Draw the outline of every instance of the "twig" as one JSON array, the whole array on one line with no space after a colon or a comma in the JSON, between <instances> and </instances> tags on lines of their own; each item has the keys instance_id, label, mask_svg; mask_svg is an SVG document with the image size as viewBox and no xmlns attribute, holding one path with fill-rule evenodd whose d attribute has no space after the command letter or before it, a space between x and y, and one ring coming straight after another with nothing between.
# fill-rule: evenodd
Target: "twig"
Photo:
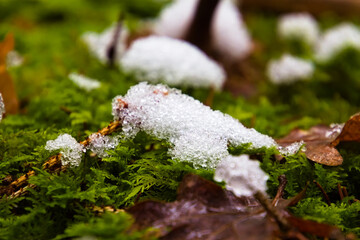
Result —
<instances>
[{"instance_id":1,"label":"twig","mask_svg":"<svg viewBox=\"0 0 360 240\"><path fill-rule=\"evenodd\" d=\"M122 13L120 13L119 17L114 33L112 41L109 46L107 50L107 54L108 62L110 66L113 66L115 61L117 49L117 47L121 31L122 30L123 20L124 17Z\"/></svg>"},{"instance_id":2,"label":"twig","mask_svg":"<svg viewBox=\"0 0 360 240\"><path fill-rule=\"evenodd\" d=\"M342 201L344 197L344 195L342 191L342 189L340 183L338 183L337 186L340 197L341 202Z\"/></svg>"},{"instance_id":3,"label":"twig","mask_svg":"<svg viewBox=\"0 0 360 240\"><path fill-rule=\"evenodd\" d=\"M313 180L313 184L314 182L318 188L319 188L323 195L325 199L327 204L328 204L330 207L331 203L330 199L325 191L321 185L315 180Z\"/></svg>"},{"instance_id":4,"label":"twig","mask_svg":"<svg viewBox=\"0 0 360 240\"><path fill-rule=\"evenodd\" d=\"M284 190L286 186L287 182L286 176L284 175L280 175L278 178L279 182L279 186L277 192L277 193L272 202L272 205L275 206L277 205L279 200L283 197Z\"/></svg>"},{"instance_id":5,"label":"twig","mask_svg":"<svg viewBox=\"0 0 360 240\"><path fill-rule=\"evenodd\" d=\"M195 45L206 52L209 43L210 35L210 28L212 20L216 7L220 0L200 0L197 5L196 11L192 22L190 26L188 31L184 37L185 40Z\"/></svg>"},{"instance_id":6,"label":"twig","mask_svg":"<svg viewBox=\"0 0 360 240\"><path fill-rule=\"evenodd\" d=\"M35 186L28 184L28 180L30 177L35 175L35 171L32 170L9 184L8 186L4 186L0 188L0 196L4 195L8 195L13 198L23 195L29 187L33 188ZM47 171L52 173L56 173L64 171L67 169L67 166L62 166L61 161L61 153L51 157L48 161L43 164L43 169ZM121 125L120 121L114 121L104 128L97 132L103 135L109 135L118 130ZM88 136L88 138L79 143L85 146L90 145L91 140Z\"/></svg>"}]
</instances>

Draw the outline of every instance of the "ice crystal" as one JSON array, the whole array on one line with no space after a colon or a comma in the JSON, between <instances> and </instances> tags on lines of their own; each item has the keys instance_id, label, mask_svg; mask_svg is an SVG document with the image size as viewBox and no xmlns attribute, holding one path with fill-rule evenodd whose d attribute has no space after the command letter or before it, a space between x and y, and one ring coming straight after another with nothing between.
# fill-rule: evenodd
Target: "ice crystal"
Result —
<instances>
[{"instance_id":1,"label":"ice crystal","mask_svg":"<svg viewBox=\"0 0 360 240\"><path fill-rule=\"evenodd\" d=\"M214 180L219 182L224 181L226 184L226 189L230 190L237 196L251 196L258 192L265 192L267 188L266 183L269 177L265 172L263 172L259 165L259 162L255 160L250 160L249 155L232 156L230 155L221 161L216 168L214 178Z\"/></svg>"},{"instance_id":2,"label":"ice crystal","mask_svg":"<svg viewBox=\"0 0 360 240\"><path fill-rule=\"evenodd\" d=\"M23 58L17 51L13 50L8 53L6 57L6 64L7 68L16 67L21 66L22 65L24 60Z\"/></svg>"},{"instance_id":3,"label":"ice crystal","mask_svg":"<svg viewBox=\"0 0 360 240\"><path fill-rule=\"evenodd\" d=\"M51 151L60 149L62 165L79 166L82 158L82 154L85 150L83 146L74 139L71 135L67 134L60 134L55 140L51 140L47 141L45 148L46 150Z\"/></svg>"},{"instance_id":4,"label":"ice crystal","mask_svg":"<svg viewBox=\"0 0 360 240\"><path fill-rule=\"evenodd\" d=\"M97 154L100 158L107 157L108 155L106 151L112 149L114 149L118 144L119 143L118 138L115 137L105 136L99 133L94 133L89 137L90 139L90 144L86 148Z\"/></svg>"},{"instance_id":5,"label":"ice crystal","mask_svg":"<svg viewBox=\"0 0 360 240\"><path fill-rule=\"evenodd\" d=\"M118 95L113 101L113 114L116 120L122 121L123 126L123 130L125 137L134 137L138 131L143 131L160 139L166 140L172 145L169 150L169 154L175 159L182 161L192 161L195 167L214 168L219 160L228 155L228 146L240 146L244 144L251 143L251 148L275 147L276 143L271 137L261 134L254 129L249 129L245 127L237 120L226 114L224 114L219 111L214 111L200 102L187 95L183 94L178 90L170 88L160 84L155 86L145 83L141 83L132 87L124 97Z\"/></svg>"},{"instance_id":6,"label":"ice crystal","mask_svg":"<svg viewBox=\"0 0 360 240\"><path fill-rule=\"evenodd\" d=\"M107 52L112 43L114 39L115 29L115 25L105 30L100 34L93 32L87 32L83 34L82 38L88 46L90 52L104 64L108 62ZM126 48L126 41L128 34L127 28L122 27L121 30L116 47L115 59L116 63L120 59Z\"/></svg>"},{"instance_id":7,"label":"ice crystal","mask_svg":"<svg viewBox=\"0 0 360 240\"><path fill-rule=\"evenodd\" d=\"M173 86L208 87L212 86L217 89L220 89L224 82L225 78L224 70L214 61L210 59L196 47L184 41L160 36L152 36L140 39L134 42L121 60L121 64L125 72L134 74L139 81L147 81L156 83L161 81Z\"/></svg>"},{"instance_id":8,"label":"ice crystal","mask_svg":"<svg viewBox=\"0 0 360 240\"><path fill-rule=\"evenodd\" d=\"M278 84L289 84L295 82L299 80L308 79L312 77L314 70L314 65L310 62L300 58L292 56L288 54L284 54L279 60L274 60L270 61L268 65L267 74L269 78L273 83Z\"/></svg>"},{"instance_id":9,"label":"ice crystal","mask_svg":"<svg viewBox=\"0 0 360 240\"><path fill-rule=\"evenodd\" d=\"M99 81L92 79L80 74L74 73L72 73L68 76L70 80L71 80L78 86L83 89L87 91L91 91L92 90L100 87L101 83Z\"/></svg>"},{"instance_id":10,"label":"ice crystal","mask_svg":"<svg viewBox=\"0 0 360 240\"><path fill-rule=\"evenodd\" d=\"M303 151L307 150L305 149L307 148L303 147L305 143L304 142L302 139L301 141L297 142L295 142L285 147L279 147L279 152L285 156L292 155L296 154L301 149Z\"/></svg>"},{"instance_id":11,"label":"ice crystal","mask_svg":"<svg viewBox=\"0 0 360 240\"><path fill-rule=\"evenodd\" d=\"M330 123L330 128L332 128L325 133L325 137L330 139L332 138L336 138L341 132L345 124L343 122L342 124L332 123L331 125Z\"/></svg>"},{"instance_id":12,"label":"ice crystal","mask_svg":"<svg viewBox=\"0 0 360 240\"><path fill-rule=\"evenodd\" d=\"M294 13L285 15L279 19L278 26L278 33L281 38L286 39L294 39L302 41L312 46L318 40L319 34L319 29L316 20L310 15L306 13Z\"/></svg>"},{"instance_id":13,"label":"ice crystal","mask_svg":"<svg viewBox=\"0 0 360 240\"><path fill-rule=\"evenodd\" d=\"M242 19L242 17L236 5L230 0L222 0L215 10L213 19L211 25L211 37L215 48L220 52L226 56L233 59L239 59L244 57L252 50L252 44L250 36ZM194 17L196 7L198 3L198 0L179 0L175 1L163 10L154 28L156 34L168 36L174 38L183 38L186 34Z\"/></svg>"},{"instance_id":14,"label":"ice crystal","mask_svg":"<svg viewBox=\"0 0 360 240\"><path fill-rule=\"evenodd\" d=\"M5 112L5 106L2 96L1 92L0 94L0 121L1 121L3 116Z\"/></svg>"},{"instance_id":15,"label":"ice crystal","mask_svg":"<svg viewBox=\"0 0 360 240\"><path fill-rule=\"evenodd\" d=\"M321 62L326 62L332 59L343 50L349 47L355 49L360 50L360 32L358 28L354 25L350 23L343 23L330 29L324 33L318 41L316 50L315 55L317 60Z\"/></svg>"}]
</instances>

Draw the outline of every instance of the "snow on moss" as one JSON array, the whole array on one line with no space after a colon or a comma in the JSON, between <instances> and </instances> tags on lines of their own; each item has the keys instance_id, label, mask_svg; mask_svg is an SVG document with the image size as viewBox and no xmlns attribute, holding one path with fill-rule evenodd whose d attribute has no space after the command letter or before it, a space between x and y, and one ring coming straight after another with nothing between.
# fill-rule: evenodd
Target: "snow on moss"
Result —
<instances>
[{"instance_id":1,"label":"snow on moss","mask_svg":"<svg viewBox=\"0 0 360 240\"><path fill-rule=\"evenodd\" d=\"M68 75L69 79L73 82L79 87L87 91L90 91L99 88L101 84L100 82L94 79L89 78L81 74L73 73L72 73Z\"/></svg>"},{"instance_id":2,"label":"snow on moss","mask_svg":"<svg viewBox=\"0 0 360 240\"><path fill-rule=\"evenodd\" d=\"M293 13L282 16L279 20L277 28L279 36L284 39L288 39L289 40L294 39L302 41L306 43L311 46L315 44L318 39L319 35L319 28L316 20L310 15L306 13Z\"/></svg>"},{"instance_id":3,"label":"snow on moss","mask_svg":"<svg viewBox=\"0 0 360 240\"><path fill-rule=\"evenodd\" d=\"M107 157L108 155L106 151L112 149L114 149L118 144L119 143L118 138L115 137L105 136L99 133L94 133L88 138L90 138L90 142L87 148L99 156L100 158Z\"/></svg>"},{"instance_id":4,"label":"snow on moss","mask_svg":"<svg viewBox=\"0 0 360 240\"><path fill-rule=\"evenodd\" d=\"M360 50L360 32L358 28L354 25L350 23L342 23L330 29L323 34L317 43L315 55L316 59L321 62L326 62L332 59L343 50L347 48L352 48Z\"/></svg>"},{"instance_id":5,"label":"snow on moss","mask_svg":"<svg viewBox=\"0 0 360 240\"><path fill-rule=\"evenodd\" d=\"M314 70L314 65L310 62L305 60L288 54L284 54L279 60L271 60L268 65L267 70L267 74L269 78L273 83L278 84L289 84L295 82L299 80L308 79L312 77Z\"/></svg>"},{"instance_id":6,"label":"snow on moss","mask_svg":"<svg viewBox=\"0 0 360 240\"><path fill-rule=\"evenodd\" d=\"M45 149L49 151L57 150L60 149L60 153L62 154L61 159L62 165L79 166L82 158L82 155L85 150L83 146L79 143L77 142L75 138L68 134L61 134L54 140L50 140L46 142L46 144Z\"/></svg>"},{"instance_id":7,"label":"snow on moss","mask_svg":"<svg viewBox=\"0 0 360 240\"><path fill-rule=\"evenodd\" d=\"M22 65L24 61L24 59L17 51L13 50L9 52L8 53L6 57L6 65L8 69L10 68L17 67Z\"/></svg>"},{"instance_id":8,"label":"snow on moss","mask_svg":"<svg viewBox=\"0 0 360 240\"><path fill-rule=\"evenodd\" d=\"M267 188L266 183L269 177L265 172L263 172L259 165L259 161L254 160L250 160L249 155L241 155L239 156L229 156L222 160L217 166L215 171L214 180L219 182L224 181L226 184L226 189L230 190L237 196L251 196L258 192L265 193Z\"/></svg>"},{"instance_id":9,"label":"snow on moss","mask_svg":"<svg viewBox=\"0 0 360 240\"><path fill-rule=\"evenodd\" d=\"M2 96L1 92L0 94L0 121L1 121L3 116L5 112L5 106Z\"/></svg>"},{"instance_id":10,"label":"snow on moss","mask_svg":"<svg viewBox=\"0 0 360 240\"><path fill-rule=\"evenodd\" d=\"M230 0L222 0L215 9L214 16L211 26L211 36L214 47L220 52L231 59L241 59L248 55L252 49L252 41L245 25L242 20L242 17L236 5ZM162 11L160 16L154 27L154 32L159 35L168 36L174 38L183 38L186 34L193 20L198 0L179 0L175 1Z\"/></svg>"},{"instance_id":11,"label":"snow on moss","mask_svg":"<svg viewBox=\"0 0 360 240\"><path fill-rule=\"evenodd\" d=\"M107 52L114 38L115 31L116 25L113 25L101 33L89 32L84 33L82 36L83 41L86 43L91 53L97 58L104 64L108 62ZM124 52L126 48L126 40L128 36L128 32L126 28L122 27L121 30L120 35L118 39L115 56L115 62L119 60Z\"/></svg>"},{"instance_id":12,"label":"snow on moss","mask_svg":"<svg viewBox=\"0 0 360 240\"><path fill-rule=\"evenodd\" d=\"M122 58L121 64L125 72L134 74L137 80L142 81L148 81L152 83L163 82L169 85L174 86L207 87L211 86L217 89L221 88L225 80L225 72L217 63L209 58L196 47L184 41L166 37L154 36L149 37L136 40Z\"/></svg>"},{"instance_id":13,"label":"snow on moss","mask_svg":"<svg viewBox=\"0 0 360 240\"><path fill-rule=\"evenodd\" d=\"M277 146L275 142L271 137L261 134L254 129L249 129L245 127L237 120L226 114L219 111L215 111L189 96L183 94L178 90L167 87L163 85L149 85L145 82L132 87L124 97L118 95L113 101L113 114L116 120L122 121L124 135L127 137L134 137L139 131L143 131L160 139L166 140L172 145L169 150L169 154L176 160L193 162L195 167L215 168L219 160L225 158L228 154L228 146L239 146L250 143L252 148L269 148Z\"/></svg>"}]
</instances>

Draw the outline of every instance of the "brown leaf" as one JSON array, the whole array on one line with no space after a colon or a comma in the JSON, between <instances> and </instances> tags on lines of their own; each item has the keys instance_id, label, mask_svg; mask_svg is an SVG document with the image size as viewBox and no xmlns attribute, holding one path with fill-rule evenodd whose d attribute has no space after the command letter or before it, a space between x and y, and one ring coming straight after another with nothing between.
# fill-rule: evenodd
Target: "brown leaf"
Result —
<instances>
[{"instance_id":1,"label":"brown leaf","mask_svg":"<svg viewBox=\"0 0 360 240\"><path fill-rule=\"evenodd\" d=\"M238 198L230 192L222 189L221 187L196 175L190 175L185 176L179 187L177 201L168 203L153 201L144 201L126 210L129 213L135 218L134 229L142 229L148 227L153 227L159 229L161 239L177 239L181 240L192 239L248 239L252 240L275 239L308 239L298 229L304 229L301 231L318 236L329 237L335 231L340 231L336 228L326 224L314 225L322 228L321 235L317 235L310 226L314 222L296 218L291 215L285 210L281 208L279 211L288 221L291 225L289 231L282 232L275 220L266 213L258 201L252 197L244 197ZM298 223L304 224L306 226L298 226Z\"/></svg>"},{"instance_id":2,"label":"brown leaf","mask_svg":"<svg viewBox=\"0 0 360 240\"><path fill-rule=\"evenodd\" d=\"M331 144L333 140L337 137L338 133L338 127L329 127L321 125L311 127L308 131L297 129L293 130L289 135L281 139L278 139L277 142L280 146L285 147L290 145L295 142L304 141L306 148L305 153L308 159L321 164L329 166L336 166L341 165L343 161L342 157L336 148Z\"/></svg>"},{"instance_id":3,"label":"brown leaf","mask_svg":"<svg viewBox=\"0 0 360 240\"><path fill-rule=\"evenodd\" d=\"M345 124L341 132L334 141L332 141L331 145L333 146L337 146L340 142L349 141L355 141L360 142L360 113L358 113L354 115L350 117L350 118Z\"/></svg>"},{"instance_id":4,"label":"brown leaf","mask_svg":"<svg viewBox=\"0 0 360 240\"><path fill-rule=\"evenodd\" d=\"M8 73L6 67L6 58L9 51L13 50L14 46L14 39L13 35L11 33L7 34L3 42L0 42L0 92L2 95L4 101L6 113L9 114L16 114L18 111L18 100L12 78L11 77Z\"/></svg>"}]
</instances>

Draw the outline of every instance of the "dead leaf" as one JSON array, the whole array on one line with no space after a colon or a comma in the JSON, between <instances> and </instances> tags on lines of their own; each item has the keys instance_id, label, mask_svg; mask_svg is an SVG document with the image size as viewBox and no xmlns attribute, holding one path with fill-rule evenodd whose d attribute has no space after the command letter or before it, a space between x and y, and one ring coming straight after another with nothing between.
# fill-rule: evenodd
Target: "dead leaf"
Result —
<instances>
[{"instance_id":1,"label":"dead leaf","mask_svg":"<svg viewBox=\"0 0 360 240\"><path fill-rule=\"evenodd\" d=\"M345 124L341 132L331 144L332 146L336 146L341 142L349 141L353 141L360 142L360 113L358 113L354 115L350 117L350 118Z\"/></svg>"},{"instance_id":2,"label":"dead leaf","mask_svg":"<svg viewBox=\"0 0 360 240\"><path fill-rule=\"evenodd\" d=\"M290 145L295 142L304 141L306 149L305 153L308 159L315 162L325 165L330 166L336 166L341 165L343 161L342 157L336 148L331 144L337 136L339 134L339 130L338 126L329 127L321 125L311 127L308 131L297 129L293 130L289 135L281 139L278 139L277 142L280 146L285 147Z\"/></svg>"},{"instance_id":3,"label":"dead leaf","mask_svg":"<svg viewBox=\"0 0 360 240\"><path fill-rule=\"evenodd\" d=\"M7 34L3 42L0 42L0 92L2 95L4 102L5 106L6 114L16 114L18 111L18 106L19 106L14 84L12 79L10 75L8 74L6 66L6 59L8 52L10 52L14 47L14 39L13 35L11 33Z\"/></svg>"},{"instance_id":4,"label":"dead leaf","mask_svg":"<svg viewBox=\"0 0 360 240\"><path fill-rule=\"evenodd\" d=\"M134 229L142 229L148 227L153 227L159 230L161 239L177 239L181 240L192 239L248 239L252 240L269 239L307 239L302 233L308 233L318 236L329 237L342 232L337 228L326 224L316 223L321 231L320 235L313 231L313 227L314 222L297 218L293 216L286 210L282 208L278 211L287 219L291 226L290 230L286 232L282 232L273 218L263 210L264 209L256 199L252 197L244 197L238 198L230 192L221 188L221 187L196 175L189 175L185 176L179 187L177 201L168 203L153 201L144 201L126 210L129 213L135 218Z\"/></svg>"}]
</instances>

